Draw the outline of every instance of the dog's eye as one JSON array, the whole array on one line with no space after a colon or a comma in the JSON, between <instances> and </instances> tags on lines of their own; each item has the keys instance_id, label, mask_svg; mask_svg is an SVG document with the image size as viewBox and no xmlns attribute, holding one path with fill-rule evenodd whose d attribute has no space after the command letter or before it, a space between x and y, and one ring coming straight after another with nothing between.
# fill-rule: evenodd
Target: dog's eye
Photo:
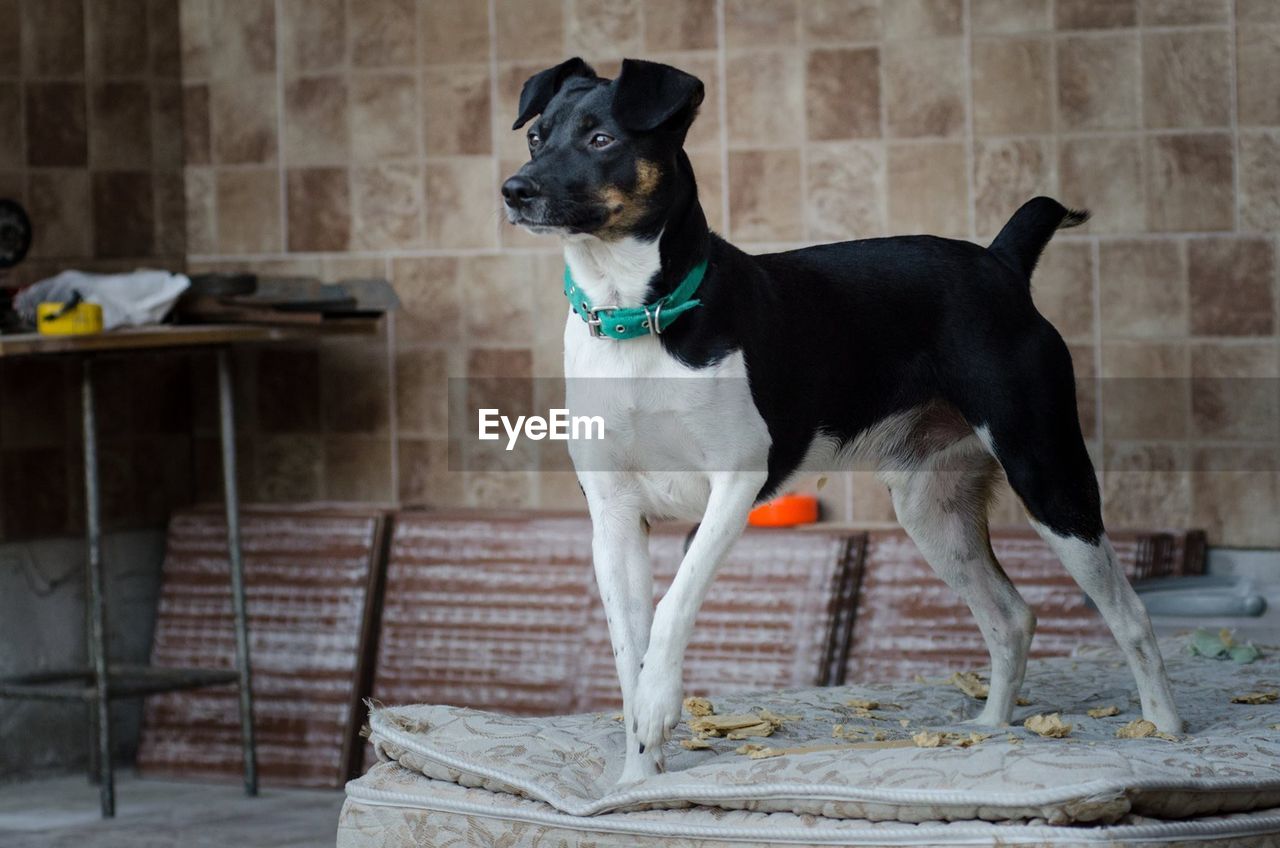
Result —
<instances>
[{"instance_id":1,"label":"dog's eye","mask_svg":"<svg viewBox=\"0 0 1280 848\"><path fill-rule=\"evenodd\" d=\"M616 139L604 133L595 133L589 141L590 146L596 149L604 149L611 145Z\"/></svg>"},{"instance_id":2,"label":"dog's eye","mask_svg":"<svg viewBox=\"0 0 1280 848\"><path fill-rule=\"evenodd\" d=\"M542 139L539 133L535 131L530 131L527 135L528 144L531 149L535 148L541 144Z\"/></svg>"}]
</instances>

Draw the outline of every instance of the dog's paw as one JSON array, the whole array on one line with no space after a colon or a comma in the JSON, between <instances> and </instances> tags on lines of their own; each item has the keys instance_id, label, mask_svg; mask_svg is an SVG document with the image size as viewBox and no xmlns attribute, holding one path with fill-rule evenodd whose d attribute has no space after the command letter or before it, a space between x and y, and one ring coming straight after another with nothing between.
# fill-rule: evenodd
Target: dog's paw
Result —
<instances>
[{"instance_id":1,"label":"dog's paw","mask_svg":"<svg viewBox=\"0 0 1280 848\"><path fill-rule=\"evenodd\" d=\"M682 694L680 669L663 669L646 662L640 673L635 696L635 708L633 712L634 734L638 754L649 752L659 754L663 743L668 740L680 720Z\"/></svg>"},{"instance_id":2,"label":"dog's paw","mask_svg":"<svg viewBox=\"0 0 1280 848\"><path fill-rule=\"evenodd\" d=\"M636 750L628 750L623 770L616 783L619 788L637 783L654 776L662 771L662 762L660 758L660 751L653 749L641 754Z\"/></svg>"}]
</instances>

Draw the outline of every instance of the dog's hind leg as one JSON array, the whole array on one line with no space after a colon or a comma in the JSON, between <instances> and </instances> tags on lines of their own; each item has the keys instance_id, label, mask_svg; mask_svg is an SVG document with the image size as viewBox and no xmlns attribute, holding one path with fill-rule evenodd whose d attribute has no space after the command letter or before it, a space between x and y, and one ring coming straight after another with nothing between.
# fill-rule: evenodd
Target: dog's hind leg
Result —
<instances>
[{"instance_id":1,"label":"dog's hind leg","mask_svg":"<svg viewBox=\"0 0 1280 848\"><path fill-rule=\"evenodd\" d=\"M969 399L986 401L966 414L990 453L997 458L1036 528L1084 592L1092 598L1124 654L1135 679L1145 718L1163 732L1180 733L1182 726L1149 617L1140 599L1127 581L1104 530L1098 482L1079 426L1069 352L1056 334L1044 334L1037 345L1027 345L1021 356L1031 370L991 370L1005 377L1005 384L992 382L985 387L994 393L982 396L983 385L974 385ZM1000 395L1022 399L1016 407L998 400Z\"/></svg>"},{"instance_id":2,"label":"dog's hind leg","mask_svg":"<svg viewBox=\"0 0 1280 848\"><path fill-rule=\"evenodd\" d=\"M604 608L622 695L626 744L625 763L618 783L634 782L655 774L661 769L660 748L641 753L635 732L636 688L641 661L647 648L653 613L652 575L648 547L648 527L639 510L628 506L623 502L589 498L593 527L593 560L598 589Z\"/></svg>"},{"instance_id":3,"label":"dog's hind leg","mask_svg":"<svg viewBox=\"0 0 1280 848\"><path fill-rule=\"evenodd\" d=\"M889 485L898 519L937 575L966 602L974 616L990 654L991 670L988 698L975 723L996 726L1008 723L1022 683L1036 618L996 560L989 542L987 512L997 465L971 437L908 471L881 472L881 478Z\"/></svg>"}]
</instances>

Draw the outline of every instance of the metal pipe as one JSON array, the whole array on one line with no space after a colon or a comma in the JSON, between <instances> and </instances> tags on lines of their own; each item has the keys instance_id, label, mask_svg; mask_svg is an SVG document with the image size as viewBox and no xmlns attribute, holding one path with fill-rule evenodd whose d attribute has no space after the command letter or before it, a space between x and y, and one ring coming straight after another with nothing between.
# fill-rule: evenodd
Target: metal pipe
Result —
<instances>
[{"instance_id":1,"label":"metal pipe","mask_svg":"<svg viewBox=\"0 0 1280 848\"><path fill-rule=\"evenodd\" d=\"M82 417L87 538L87 566L90 618L90 637L88 641L94 674L96 702L96 730L97 746L97 761L99 772L101 808L103 817L114 817L115 807L111 752L111 732L109 706L108 648L106 634L106 605L101 548L101 513L92 357L85 356L82 361Z\"/></svg>"},{"instance_id":2,"label":"metal pipe","mask_svg":"<svg viewBox=\"0 0 1280 848\"><path fill-rule=\"evenodd\" d=\"M258 792L251 683L251 668L239 517L240 509L238 494L233 392L229 351L225 346L217 350L220 427L228 549L236 646L245 792L252 797Z\"/></svg>"}]
</instances>

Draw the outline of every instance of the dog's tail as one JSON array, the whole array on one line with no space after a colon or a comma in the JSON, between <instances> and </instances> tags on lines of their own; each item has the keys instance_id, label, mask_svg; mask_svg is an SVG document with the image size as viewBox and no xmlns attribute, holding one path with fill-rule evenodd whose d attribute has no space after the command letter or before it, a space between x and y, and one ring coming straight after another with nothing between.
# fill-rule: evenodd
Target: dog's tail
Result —
<instances>
[{"instance_id":1,"label":"dog's tail","mask_svg":"<svg viewBox=\"0 0 1280 848\"><path fill-rule=\"evenodd\" d=\"M1091 215L1087 210L1071 210L1052 198L1040 196L1030 200L1018 209L992 242L989 249L1007 264L1020 273L1028 282L1044 248L1058 229L1074 227L1085 223Z\"/></svg>"}]
</instances>

